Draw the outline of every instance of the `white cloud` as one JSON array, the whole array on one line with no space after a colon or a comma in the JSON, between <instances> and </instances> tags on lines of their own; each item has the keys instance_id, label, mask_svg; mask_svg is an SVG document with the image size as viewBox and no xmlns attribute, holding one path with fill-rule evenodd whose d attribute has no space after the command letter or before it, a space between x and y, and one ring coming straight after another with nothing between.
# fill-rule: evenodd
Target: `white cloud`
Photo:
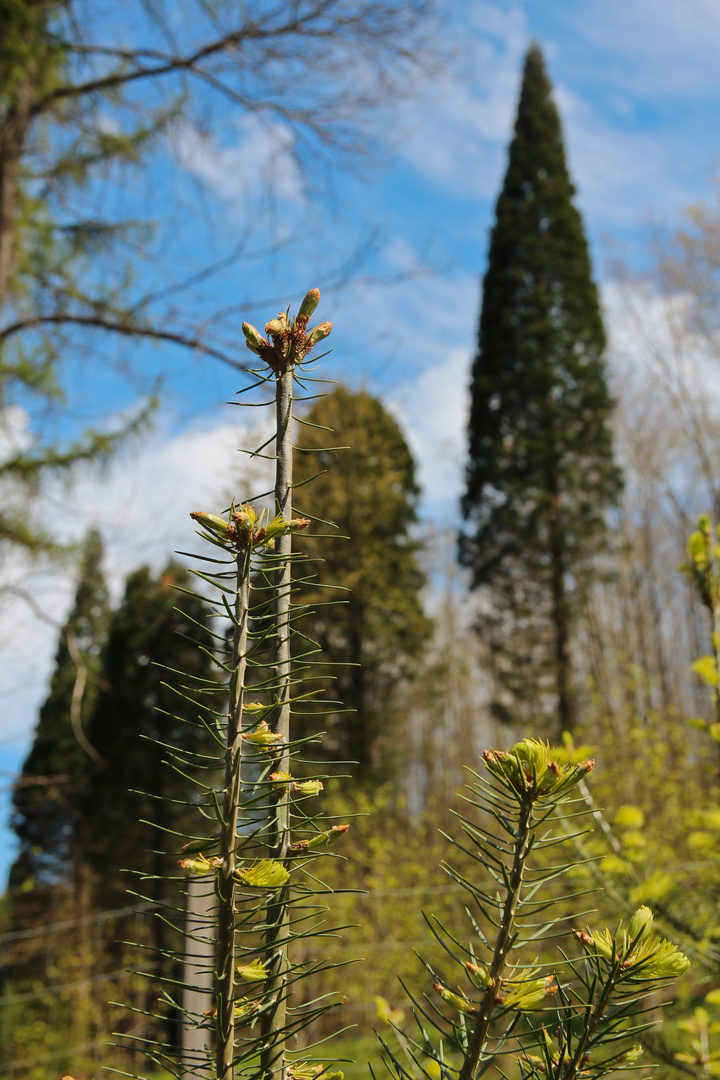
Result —
<instances>
[{"instance_id":1,"label":"white cloud","mask_svg":"<svg viewBox=\"0 0 720 1080\"><path fill-rule=\"evenodd\" d=\"M419 172L446 191L462 198L488 198L497 191L503 163L502 150L510 138L519 85L518 81L522 58L528 39L525 17L517 4L506 10L489 3L474 4L469 15L460 21L456 56L453 64L434 79L420 99L407 106L403 113L402 128L413 133L399 147L400 155Z\"/></svg>"},{"instance_id":2,"label":"white cloud","mask_svg":"<svg viewBox=\"0 0 720 1080\"><path fill-rule=\"evenodd\" d=\"M634 226L650 209L671 208L688 201L690 196L672 166L672 156L676 149L651 133L625 130L613 125L592 103L561 86L555 89L555 97L564 123L566 148L571 174L578 187L579 201L583 210L596 225Z\"/></svg>"},{"instance_id":3,"label":"white cloud","mask_svg":"<svg viewBox=\"0 0 720 1080\"><path fill-rule=\"evenodd\" d=\"M568 31L541 43L550 62L551 76L556 79L555 94L566 130L566 142L582 205L596 227L633 227L650 209L673 210L694 198L688 177L705 164L707 152L666 119L647 124L633 118L635 108L642 108L664 82L670 92L698 83L697 89L720 88L720 71L716 59L720 41L720 8L711 0L694 0L688 5L612 0L609 5L593 1L587 6L557 5ZM467 5L468 15L458 22L463 40L453 61L418 100L406 106L402 128L413 133L398 145L400 157L445 196L466 200L490 200L496 196L502 180L519 91L523 57L530 40L530 4L497 5L485 2Z\"/></svg>"},{"instance_id":4,"label":"white cloud","mask_svg":"<svg viewBox=\"0 0 720 1080\"><path fill-rule=\"evenodd\" d=\"M715 0L687 0L683 3L663 0L587 0L581 5L564 5L566 23L580 36L591 42L599 53L595 63L607 67L608 53L613 58L609 73L614 83L648 95L663 93L684 97L707 93L720 84L720 71L717 60L720 43L720 8Z\"/></svg>"},{"instance_id":5,"label":"white cloud","mask_svg":"<svg viewBox=\"0 0 720 1080\"><path fill-rule=\"evenodd\" d=\"M175 149L181 164L192 174L209 186L218 197L227 203L241 205L246 209L247 200L270 196L294 204L303 203L304 191L301 174L293 155L294 138L290 128L278 121L252 114L241 117L233 126L233 140L221 146L211 135L205 134L185 123L178 125L174 134Z\"/></svg>"},{"instance_id":6,"label":"white cloud","mask_svg":"<svg viewBox=\"0 0 720 1080\"><path fill-rule=\"evenodd\" d=\"M236 453L239 446L254 447L266 437L264 433L216 416L176 435L160 431L131 452L125 452L101 473L87 470L70 488L53 484L42 493L42 519L53 524L63 539L80 539L91 526L99 528L105 541L107 578L115 599L119 597L126 574L144 562L159 570L175 549L196 550L197 539L188 513L195 508L221 512L235 492L237 498L260 493L268 488L268 465ZM0 741L28 738L49 677L58 630L71 604L74 587L68 568L33 565L15 555L3 564L0 585L0 693L4 702L0 723ZM50 621L39 619L24 597L28 596Z\"/></svg>"},{"instance_id":7,"label":"white cloud","mask_svg":"<svg viewBox=\"0 0 720 1080\"><path fill-rule=\"evenodd\" d=\"M425 369L410 383L398 386L388 404L403 426L418 466L418 479L423 491L422 514L440 528L454 524L458 515L458 502L462 489L463 469L466 452L466 433L469 403L469 374L471 358L467 348L457 347L441 353L442 359Z\"/></svg>"}]
</instances>

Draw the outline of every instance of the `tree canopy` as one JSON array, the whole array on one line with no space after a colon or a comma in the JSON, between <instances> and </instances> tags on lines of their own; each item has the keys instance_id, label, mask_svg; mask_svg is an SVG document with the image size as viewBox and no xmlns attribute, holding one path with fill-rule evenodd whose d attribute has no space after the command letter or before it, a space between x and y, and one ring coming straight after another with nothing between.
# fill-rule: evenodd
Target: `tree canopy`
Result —
<instances>
[{"instance_id":1,"label":"tree canopy","mask_svg":"<svg viewBox=\"0 0 720 1080\"><path fill-rule=\"evenodd\" d=\"M310 610L297 624L302 633L320 645L322 668L310 660L311 688L321 684L330 699L342 703L344 711L333 716L329 744L331 755L359 762L361 774L387 767L382 744L392 726L392 689L410 675L430 635L431 623L424 614L421 595L425 580L418 558L420 545L415 532L419 491L412 454L398 424L376 397L340 386L317 401L303 418L295 459L296 509L317 521L316 536L298 535L296 549L310 559L310 572L325 586L320 592L309 585L300 589L296 603L309 605ZM337 528L336 536L328 537L327 521ZM298 574L308 575L308 568L298 562Z\"/></svg>"}]
</instances>

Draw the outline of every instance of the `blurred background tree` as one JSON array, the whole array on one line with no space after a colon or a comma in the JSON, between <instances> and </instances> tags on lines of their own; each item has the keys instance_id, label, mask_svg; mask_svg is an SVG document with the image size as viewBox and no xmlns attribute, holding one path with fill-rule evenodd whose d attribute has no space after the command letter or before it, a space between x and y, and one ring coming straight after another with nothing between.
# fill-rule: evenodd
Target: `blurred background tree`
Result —
<instances>
[{"instance_id":1,"label":"blurred background tree","mask_svg":"<svg viewBox=\"0 0 720 1080\"><path fill-rule=\"evenodd\" d=\"M321 688L324 699L342 703L341 711L322 720L330 723L327 751L331 757L358 762L358 776L389 773L391 734L396 717L396 692L401 684L412 683L419 660L432 635L432 624L423 612L422 591L427 581L419 563L417 508L420 491L416 481L414 459L398 423L377 399L364 391L352 391L340 386L318 400L302 418L295 458L296 510L317 519L317 536L303 534L297 537L297 551L309 558L318 580L323 584L323 605L317 604L317 589L299 590L297 603L309 603L311 609L298 624L305 635L319 645L321 667L309 659L307 689ZM313 706L306 707L303 735L312 731ZM337 537L328 536L328 522L337 529Z\"/></svg>"},{"instance_id":2,"label":"blurred background tree","mask_svg":"<svg viewBox=\"0 0 720 1080\"><path fill-rule=\"evenodd\" d=\"M16 927L51 916L54 905L53 895L58 886L72 888L77 891L79 906L83 908L80 881L84 856L78 841L80 796L93 763L84 734L97 697L101 678L101 660L110 614L108 593L102 570L102 541L97 531L91 531L85 541L74 605L60 633L48 695L40 710L33 743L14 787L12 827L19 841L19 850L8 877L11 892L21 891L23 900L13 921Z\"/></svg>"},{"instance_id":3,"label":"blurred background tree","mask_svg":"<svg viewBox=\"0 0 720 1080\"><path fill-rule=\"evenodd\" d=\"M203 750L196 728L185 721L203 707L194 690L194 679L212 676L214 670L201 645L208 643L202 603L184 591L190 575L173 562L157 577L146 566L129 575L121 604L110 614L100 567L101 548L97 534L89 535L75 606L62 632L50 692L41 710L33 744L15 789L13 825L21 847L11 871L6 922L13 945L6 954L5 987L27 999L27 1011L16 1014L4 1048L9 1060L22 1057L29 1030L35 1030L35 1046L83 1045L103 1030L133 1030L140 1037L158 1037L172 1043L177 1016L165 1005L158 1006L159 983L125 979L125 1002L160 1013L156 1026L105 1007L109 987L103 986L99 1001L91 991L99 973L133 971L139 964L138 951L127 943L132 938L147 951L142 968L159 977L180 978L180 972L164 968L158 957L176 931L167 919L136 920L134 931L120 935L116 913L149 910L162 898L176 901L180 923L184 917L180 892L172 879L178 852L196 819L187 805L197 791L182 771L184 749ZM72 1005L64 1033L43 1023L36 1031L38 1002L32 988L49 974L47 948L33 951L33 927L53 926L66 920L69 926L54 948L55 982L69 984ZM68 649L69 639L82 651L83 662L92 665L85 692L72 711L78 668ZM167 681L176 670L186 673L181 694L169 687ZM61 1013L68 1006L65 999L57 1005Z\"/></svg>"},{"instance_id":4,"label":"blurred background tree","mask_svg":"<svg viewBox=\"0 0 720 1080\"><path fill-rule=\"evenodd\" d=\"M581 217L573 202L574 189L568 175L559 118L539 47L528 50L507 173L498 200L483 288L478 351L472 370L468 460L462 510L466 525L460 540L461 560L471 571L472 588L484 593L476 624L489 647L498 683L495 707L498 714L522 722L533 718L534 730L571 730L576 720L572 666L575 618L593 571L593 559L606 540L605 511L618 500L622 481L613 454L610 421L612 401L607 388L604 358L605 335Z\"/></svg>"}]
</instances>

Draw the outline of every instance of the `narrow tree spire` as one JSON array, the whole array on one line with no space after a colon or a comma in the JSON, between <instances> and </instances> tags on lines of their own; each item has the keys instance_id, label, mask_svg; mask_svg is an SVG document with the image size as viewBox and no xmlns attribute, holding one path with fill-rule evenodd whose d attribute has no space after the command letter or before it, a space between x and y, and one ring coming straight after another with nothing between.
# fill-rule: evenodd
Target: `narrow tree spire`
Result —
<instances>
[{"instance_id":1,"label":"narrow tree spire","mask_svg":"<svg viewBox=\"0 0 720 1080\"><path fill-rule=\"evenodd\" d=\"M504 183L498 199L483 287L478 350L472 370L468 461L462 511L467 526L460 539L461 561L472 570L472 587L490 593L477 624L496 661L498 713L517 712L524 697L534 713L555 713L561 730L573 728L575 709L571 665L575 613L605 533L604 511L617 500L622 480L614 461L609 421L613 403L608 392L603 354L605 334L581 216L573 203L574 190L566 164L561 127L539 46L532 44L526 56L519 105Z\"/></svg>"}]
</instances>

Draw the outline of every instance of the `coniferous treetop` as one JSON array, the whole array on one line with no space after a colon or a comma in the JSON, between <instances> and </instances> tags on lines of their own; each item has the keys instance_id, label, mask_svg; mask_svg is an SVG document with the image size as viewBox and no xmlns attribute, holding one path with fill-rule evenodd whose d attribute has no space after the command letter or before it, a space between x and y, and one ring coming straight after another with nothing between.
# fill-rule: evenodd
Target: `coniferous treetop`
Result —
<instances>
[{"instance_id":1,"label":"coniferous treetop","mask_svg":"<svg viewBox=\"0 0 720 1080\"><path fill-rule=\"evenodd\" d=\"M554 711L546 698L543 707L537 704L545 691L556 699L561 730L573 727L571 660L574 619L607 534L605 513L617 501L622 479L614 460L610 419L613 403L607 385L604 357L605 333L582 220L573 200L575 192L567 168L560 121L539 46L528 49L507 171L497 203L483 288L478 347L472 370L468 461L462 510L466 525L460 540L461 560L472 572L472 587L489 587L494 595L478 623L517 706L521 700L544 712Z\"/></svg>"},{"instance_id":2,"label":"coniferous treetop","mask_svg":"<svg viewBox=\"0 0 720 1080\"><path fill-rule=\"evenodd\" d=\"M572 201L575 191L567 169L560 121L539 47L533 44L527 53L516 123L503 187L498 199L483 290L478 352L473 367L467 488L462 505L464 516L478 527L476 537L464 540L464 560L473 567L475 584L481 584L508 553L517 552L538 527L549 480L574 524L567 537L571 547L598 527L601 508L616 499L621 480L613 460L609 418L613 404L607 387L603 357L605 334L581 216Z\"/></svg>"}]
</instances>

